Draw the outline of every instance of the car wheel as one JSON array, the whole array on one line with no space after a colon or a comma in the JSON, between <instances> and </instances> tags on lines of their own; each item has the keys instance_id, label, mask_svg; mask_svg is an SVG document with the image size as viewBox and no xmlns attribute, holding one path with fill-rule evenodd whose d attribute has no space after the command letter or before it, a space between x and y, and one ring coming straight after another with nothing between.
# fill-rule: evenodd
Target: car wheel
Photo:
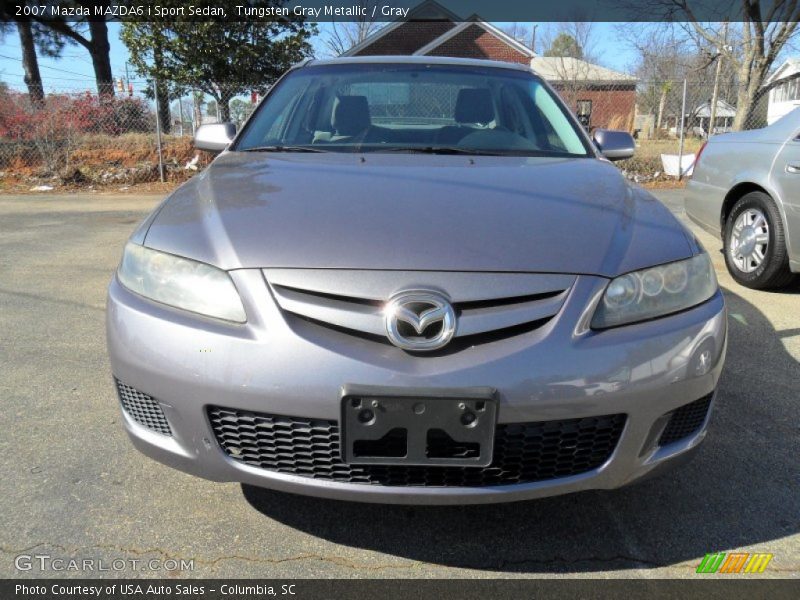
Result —
<instances>
[{"instance_id":1,"label":"car wheel","mask_svg":"<svg viewBox=\"0 0 800 600\"><path fill-rule=\"evenodd\" d=\"M783 225L778 209L771 197L764 192L756 191L745 195L737 201L726 221L725 228L724 245L726 266L732 277L740 284L753 289L766 289L783 287L792 281L793 275L790 270Z\"/></svg>"}]
</instances>

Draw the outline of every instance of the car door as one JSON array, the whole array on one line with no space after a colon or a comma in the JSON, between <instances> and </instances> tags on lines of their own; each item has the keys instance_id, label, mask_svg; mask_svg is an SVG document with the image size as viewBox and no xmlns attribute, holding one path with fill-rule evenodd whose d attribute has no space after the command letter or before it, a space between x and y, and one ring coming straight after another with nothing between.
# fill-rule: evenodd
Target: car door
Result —
<instances>
[{"instance_id":1,"label":"car door","mask_svg":"<svg viewBox=\"0 0 800 600\"><path fill-rule=\"evenodd\" d=\"M785 143L778 153L774 162L770 176L771 183L778 197L774 198L784 219L787 248L795 271L800 265L800 222L800 132L795 132L793 137Z\"/></svg>"}]
</instances>

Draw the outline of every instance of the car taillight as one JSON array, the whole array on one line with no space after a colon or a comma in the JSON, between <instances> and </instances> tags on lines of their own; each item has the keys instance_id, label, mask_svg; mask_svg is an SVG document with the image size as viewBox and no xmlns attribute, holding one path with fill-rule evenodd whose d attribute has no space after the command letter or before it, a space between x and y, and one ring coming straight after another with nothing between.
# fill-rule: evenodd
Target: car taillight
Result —
<instances>
[{"instance_id":1,"label":"car taillight","mask_svg":"<svg viewBox=\"0 0 800 600\"><path fill-rule=\"evenodd\" d=\"M704 142L696 154L692 169L691 175L687 176L689 177L693 176L694 172L696 168L699 163L700 158L708 142Z\"/></svg>"}]
</instances>

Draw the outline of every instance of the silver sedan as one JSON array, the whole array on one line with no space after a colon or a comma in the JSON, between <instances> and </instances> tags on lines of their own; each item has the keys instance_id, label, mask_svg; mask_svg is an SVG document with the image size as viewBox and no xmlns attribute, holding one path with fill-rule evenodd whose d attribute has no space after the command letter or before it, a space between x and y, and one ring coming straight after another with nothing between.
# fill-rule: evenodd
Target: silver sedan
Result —
<instances>
[{"instance_id":1,"label":"silver sedan","mask_svg":"<svg viewBox=\"0 0 800 600\"><path fill-rule=\"evenodd\" d=\"M721 135L711 138L698 155L692 179L687 186L686 209L690 218L711 233L722 237L727 268L734 279L742 285L757 289L779 288L789 284L800 270L800 111L795 110L770 126L762 129Z\"/></svg>"},{"instance_id":2,"label":"silver sedan","mask_svg":"<svg viewBox=\"0 0 800 600\"><path fill-rule=\"evenodd\" d=\"M591 140L551 87L524 66L475 60L425 57L367 57L310 62L293 69L276 84L238 135L230 124L207 125L195 134L198 148L222 151L208 169L179 188L132 234L109 290L107 319L110 362L128 434L142 452L173 467L216 481L233 481L331 498L398 503L474 503L519 500L583 490L616 488L656 473L691 456L706 434L726 349L725 305L708 255L681 223L647 191L629 184L610 160L631 156L634 142L627 133L598 130Z\"/></svg>"}]
</instances>

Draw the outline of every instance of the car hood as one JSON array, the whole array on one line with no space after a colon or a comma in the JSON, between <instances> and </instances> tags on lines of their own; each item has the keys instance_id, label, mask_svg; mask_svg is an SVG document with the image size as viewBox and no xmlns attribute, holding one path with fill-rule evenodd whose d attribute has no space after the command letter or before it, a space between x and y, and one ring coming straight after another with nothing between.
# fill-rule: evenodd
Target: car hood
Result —
<instances>
[{"instance_id":1,"label":"car hood","mask_svg":"<svg viewBox=\"0 0 800 600\"><path fill-rule=\"evenodd\" d=\"M218 157L206 171L177 190L148 222L145 242L147 246L230 269L262 267L575 273L608 276L691 256L694 250L686 231L660 202L639 188L629 185L611 163L593 158L470 157L409 154L278 154L229 152Z\"/></svg>"}]
</instances>

